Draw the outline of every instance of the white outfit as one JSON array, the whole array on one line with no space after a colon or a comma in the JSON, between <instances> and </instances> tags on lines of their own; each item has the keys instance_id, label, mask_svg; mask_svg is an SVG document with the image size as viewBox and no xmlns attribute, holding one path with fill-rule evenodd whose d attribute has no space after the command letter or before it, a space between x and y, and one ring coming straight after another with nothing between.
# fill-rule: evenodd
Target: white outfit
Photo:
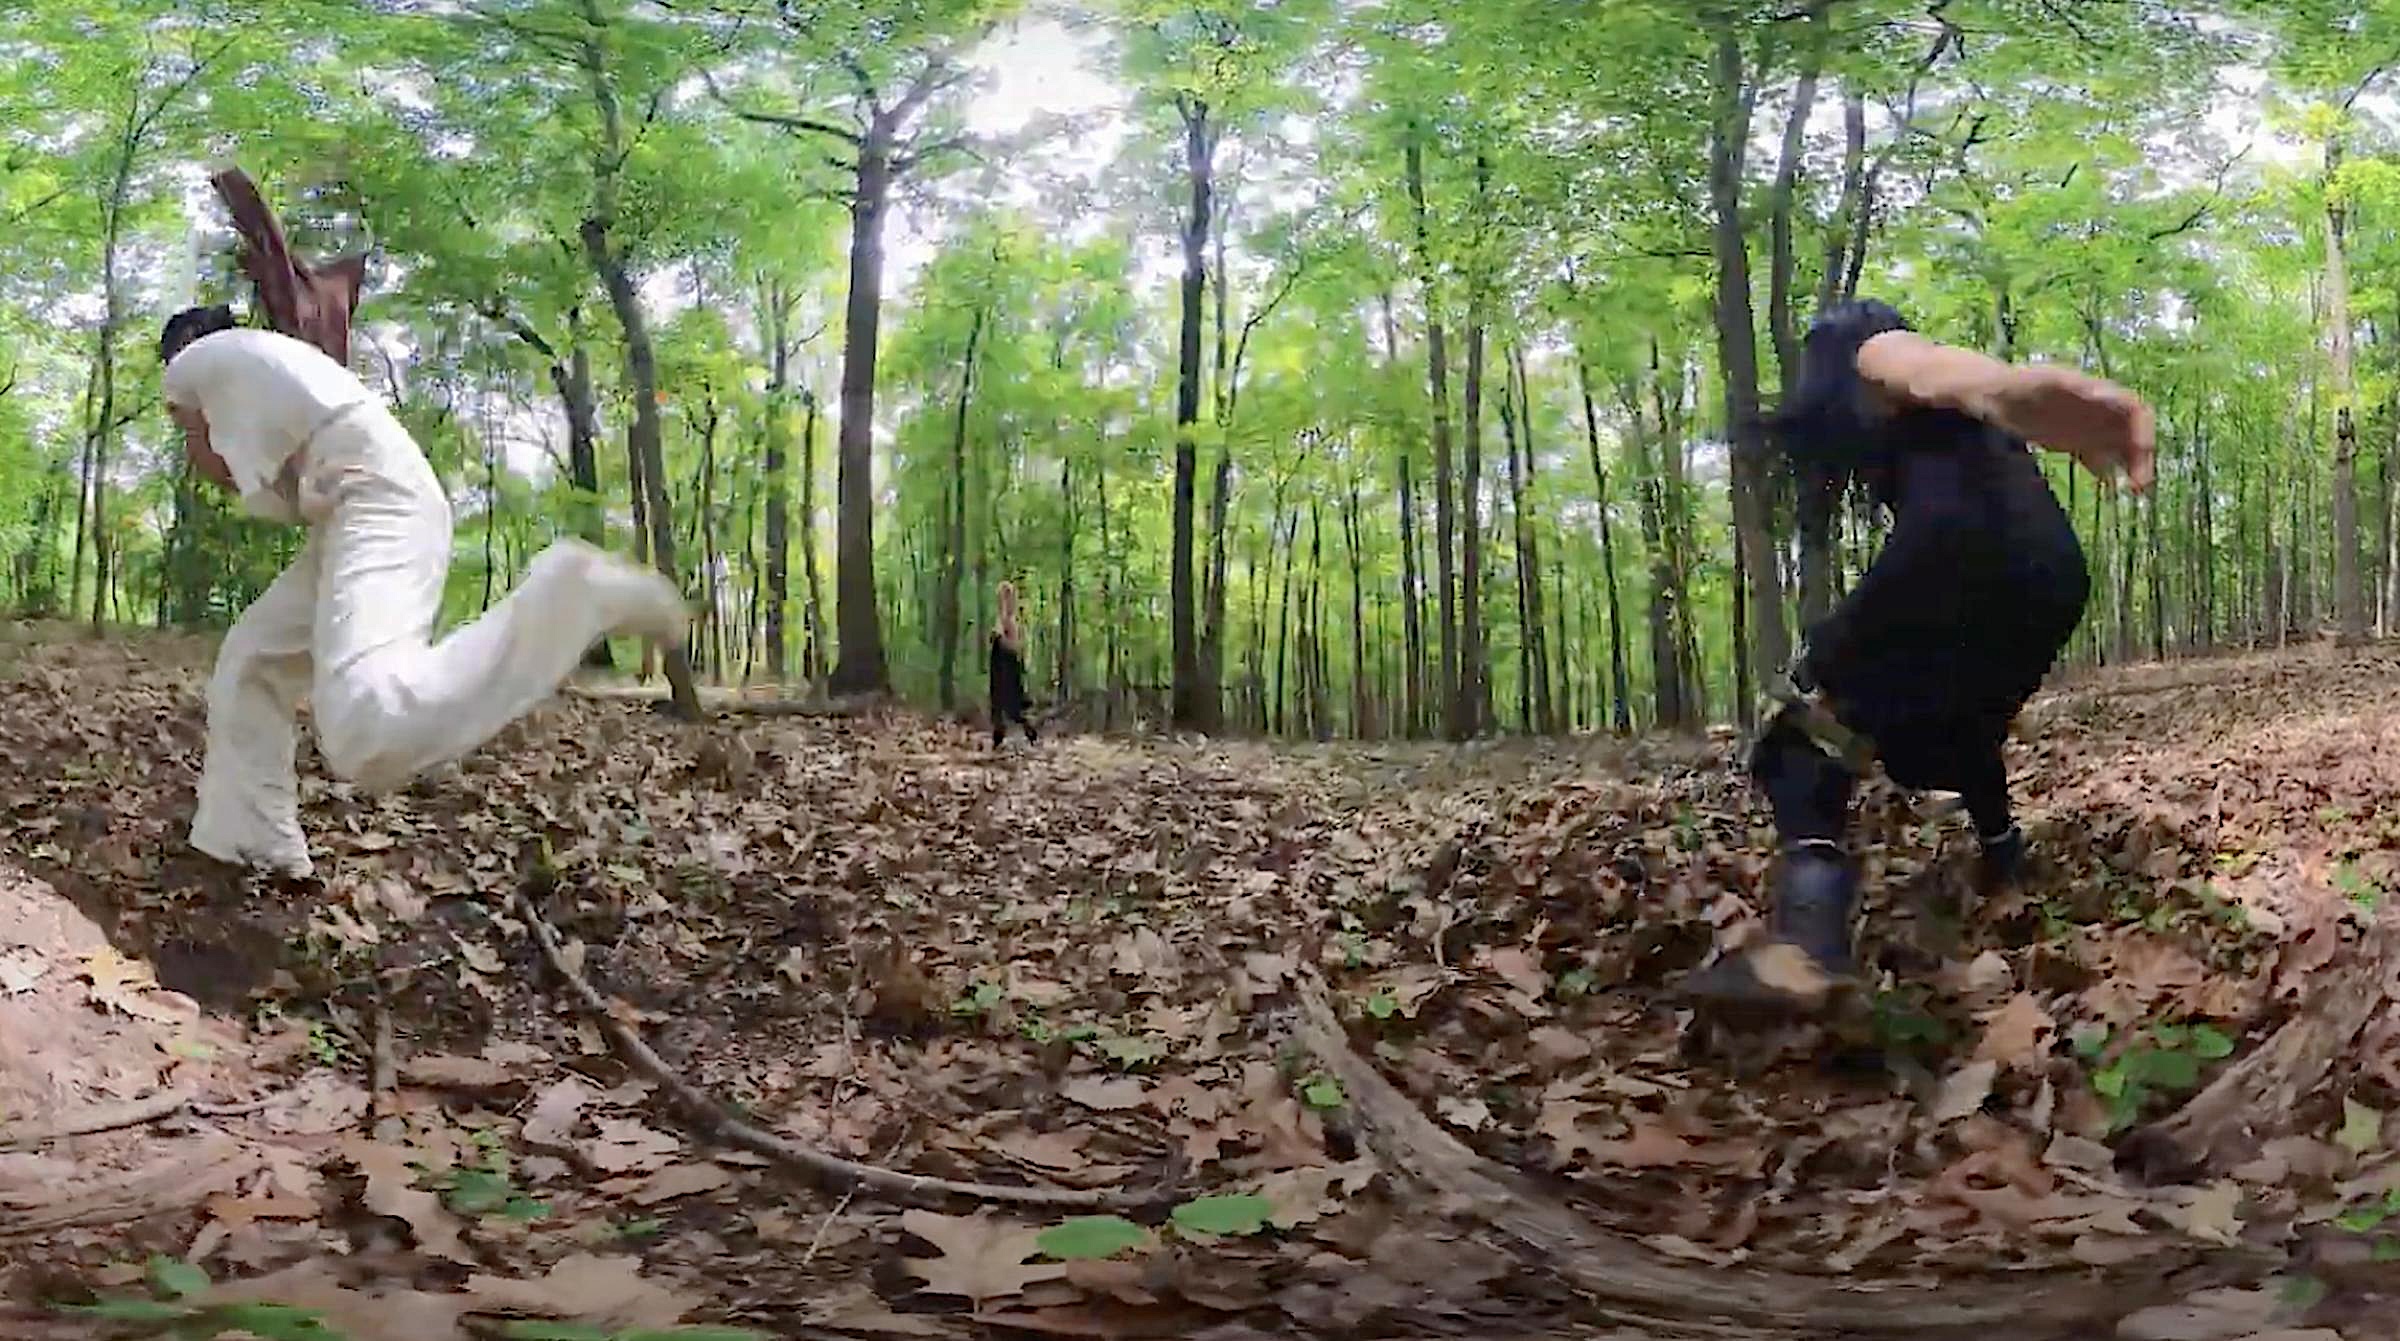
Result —
<instances>
[{"instance_id":1,"label":"white outfit","mask_svg":"<svg viewBox=\"0 0 2400 1341\"><path fill-rule=\"evenodd\" d=\"M408 432L353 374L307 343L265 331L231 330L204 336L176 356L161 381L169 403L199 410L251 513L310 524L313 532L297 558L227 632L207 693L207 746L191 840L196 849L222 860L303 875L312 869L297 813L295 710L304 693L311 697L320 750L334 775L372 789L388 789L469 752L559 688L593 642L616 631L670 639L680 635L685 612L665 577L570 540L537 555L519 588L477 620L431 642L452 548L451 514L438 480Z\"/></svg>"}]
</instances>

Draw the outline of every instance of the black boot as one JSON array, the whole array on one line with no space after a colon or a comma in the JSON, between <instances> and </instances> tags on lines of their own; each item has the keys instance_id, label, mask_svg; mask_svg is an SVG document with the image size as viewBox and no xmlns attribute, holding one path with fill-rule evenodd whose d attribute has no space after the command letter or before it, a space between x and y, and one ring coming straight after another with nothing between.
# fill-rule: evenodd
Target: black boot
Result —
<instances>
[{"instance_id":1,"label":"black boot","mask_svg":"<svg viewBox=\"0 0 2400 1341\"><path fill-rule=\"evenodd\" d=\"M1822 1009L1854 971L1849 924L1859 882L1855 865L1830 841L1807 841L1785 850L1775 878L1775 900L1768 939L1720 960L1685 980L1684 994L1698 1004L1726 1009L1784 1014L1813 1014Z\"/></svg>"},{"instance_id":2,"label":"black boot","mask_svg":"<svg viewBox=\"0 0 2400 1341\"><path fill-rule=\"evenodd\" d=\"M2013 823L1998 835L1987 836L1979 835L1981 846L1977 872L1979 886L1986 890L2001 889L2013 884L2021 877L2027 864L2029 844L2022 825Z\"/></svg>"}]
</instances>

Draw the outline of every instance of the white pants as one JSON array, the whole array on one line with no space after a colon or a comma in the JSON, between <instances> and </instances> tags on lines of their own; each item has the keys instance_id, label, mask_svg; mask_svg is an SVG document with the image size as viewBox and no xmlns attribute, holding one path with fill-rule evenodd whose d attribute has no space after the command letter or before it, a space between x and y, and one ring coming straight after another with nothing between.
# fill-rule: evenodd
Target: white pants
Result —
<instances>
[{"instance_id":1,"label":"white pants","mask_svg":"<svg viewBox=\"0 0 2400 1341\"><path fill-rule=\"evenodd\" d=\"M430 639L449 565L453 525L447 500L417 444L381 404L351 410L313 437L298 474L299 510L312 532L300 555L228 631L207 691L207 745L191 839L194 848L222 860L305 876L312 867L299 821L295 770L296 710L304 693L311 699L320 750L332 774L371 789L388 789L468 753L559 688L594 641L619 630L673 638L681 629L681 605L666 578L570 540L537 555L521 585L482 616L434 644Z\"/></svg>"}]
</instances>

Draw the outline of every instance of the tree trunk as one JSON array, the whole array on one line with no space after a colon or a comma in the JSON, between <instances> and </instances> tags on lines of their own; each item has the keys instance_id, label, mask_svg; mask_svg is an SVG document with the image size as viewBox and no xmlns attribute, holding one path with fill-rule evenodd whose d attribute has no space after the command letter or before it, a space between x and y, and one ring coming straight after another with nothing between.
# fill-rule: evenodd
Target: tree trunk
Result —
<instances>
[{"instance_id":1,"label":"tree trunk","mask_svg":"<svg viewBox=\"0 0 2400 1341\"><path fill-rule=\"evenodd\" d=\"M1609 680L1612 703L1612 728L1619 736L1631 734L1630 691L1627 651L1621 619L1620 595L1613 549L1613 532L1608 472L1603 458L1596 407L1592 393L1589 362L1577 345L1579 386L1587 429L1587 442L1595 483L1610 651ZM1645 537L1655 547L1654 523L1645 507ZM1638 440L1639 422L1634 427Z\"/></svg>"},{"instance_id":2,"label":"tree trunk","mask_svg":"<svg viewBox=\"0 0 2400 1341\"><path fill-rule=\"evenodd\" d=\"M1555 690L1551 681L1537 530L1527 500L1534 455L1533 413L1521 347L1510 351L1509 364L1513 371L1519 430L1510 457L1510 481L1518 551L1517 561L1522 575L1521 644L1531 663L1531 695L1534 729L1551 735L1559 732Z\"/></svg>"},{"instance_id":3,"label":"tree trunk","mask_svg":"<svg viewBox=\"0 0 2400 1341\"><path fill-rule=\"evenodd\" d=\"M1732 506L1747 608L1747 648L1734 648L1737 659L1748 654L1736 686L1749 679L1763 680L1782 671L1791 655L1782 612L1781 578L1772 531L1767 445L1759 410L1757 353L1741 202L1743 161L1748 142L1754 89L1747 85L1743 58L1729 17L1717 17L1714 107L1710 141L1709 184L1714 217L1712 239L1716 263L1716 327L1724 394L1725 433L1732 446ZM1747 727L1755 705L1737 689L1736 713Z\"/></svg>"},{"instance_id":4,"label":"tree trunk","mask_svg":"<svg viewBox=\"0 0 2400 1341\"><path fill-rule=\"evenodd\" d=\"M1839 199L1835 213L1826 230L1825 252L1815 310L1820 315L1850 296L1850 287L1843 282L1850 273L1849 245L1854 231L1863 232L1858 226L1864 213L1864 188L1866 128L1864 93L1854 88L1846 88L1844 99L1845 146Z\"/></svg>"},{"instance_id":5,"label":"tree trunk","mask_svg":"<svg viewBox=\"0 0 2400 1341\"><path fill-rule=\"evenodd\" d=\"M1428 330L1428 370L1433 418L1439 635L1439 682L1435 697L1445 715L1453 711L1461 690L1454 555L1456 525L1446 343L1437 273L1432 259L1427 216L1421 128L1412 126L1405 150L1406 183L1412 206L1417 256Z\"/></svg>"},{"instance_id":6,"label":"tree trunk","mask_svg":"<svg viewBox=\"0 0 2400 1341\"><path fill-rule=\"evenodd\" d=\"M799 539L805 586L804 630L807 643L801 662L801 674L813 685L822 684L827 673L821 573L816 547L818 511L816 493L819 476L816 451L819 433L821 401L810 389L802 388L804 415L799 472Z\"/></svg>"},{"instance_id":7,"label":"tree trunk","mask_svg":"<svg viewBox=\"0 0 2400 1341\"><path fill-rule=\"evenodd\" d=\"M1470 310L1462 424L1459 521L1461 529L1461 666L1448 729L1452 740L1464 740L1482 732L1488 725L1489 666L1483 626L1484 566L1480 524L1482 460L1480 439L1484 336L1478 313Z\"/></svg>"},{"instance_id":8,"label":"tree trunk","mask_svg":"<svg viewBox=\"0 0 2400 1341\"><path fill-rule=\"evenodd\" d=\"M764 473L765 495L765 589L764 638L769 678L781 683L789 673L786 621L789 605L789 541L790 445L789 438L790 350L788 323L791 309L779 283L769 287L765 311L770 369L767 391Z\"/></svg>"},{"instance_id":9,"label":"tree trunk","mask_svg":"<svg viewBox=\"0 0 2400 1341\"><path fill-rule=\"evenodd\" d=\"M838 654L828 685L835 694L882 693L889 690L889 673L883 641L874 567L873 421L879 344L880 304L885 259L883 231L893 178L894 128L887 113L878 113L859 146L852 215L838 440L836 587Z\"/></svg>"},{"instance_id":10,"label":"tree trunk","mask_svg":"<svg viewBox=\"0 0 2400 1341\"><path fill-rule=\"evenodd\" d=\"M955 414L946 523L944 568L937 600L936 631L939 645L938 702L944 713L956 707L956 666L960 641L961 583L965 567L967 470L967 428L985 312L979 307L972 317Z\"/></svg>"},{"instance_id":11,"label":"tree trunk","mask_svg":"<svg viewBox=\"0 0 2400 1341\"><path fill-rule=\"evenodd\" d=\"M1813 108L1829 36L1826 11L1831 0L1812 0L1807 12L1809 26L1768 205L1771 232L1769 324L1778 363L1780 394L1788 395L1799 377L1800 341L1792 308L1795 277L1793 221L1797 182L1804 154L1807 122ZM1821 489L1800 508L1800 618L1804 628L1831 612L1834 560L1830 522L1835 499Z\"/></svg>"},{"instance_id":12,"label":"tree trunk","mask_svg":"<svg viewBox=\"0 0 2400 1341\"><path fill-rule=\"evenodd\" d=\"M552 367L567 420L570 482L578 494L574 518L579 536L594 547L607 545L606 517L599 478L597 408L589 352L583 337L579 314L570 314L567 333L569 349L564 368ZM584 665L598 669L613 669L614 659L609 643L604 638L589 649Z\"/></svg>"},{"instance_id":13,"label":"tree trunk","mask_svg":"<svg viewBox=\"0 0 2400 1341\"><path fill-rule=\"evenodd\" d=\"M1402 616L1404 649L1403 720L1399 734L1413 737L1421 730L1424 717L1424 645L1420 596L1422 577L1418 557L1417 513L1408 434L1400 433L1397 454L1397 476L1402 577ZM1387 369L1398 369L1397 335L1388 292L1381 298Z\"/></svg>"},{"instance_id":14,"label":"tree trunk","mask_svg":"<svg viewBox=\"0 0 2400 1341\"><path fill-rule=\"evenodd\" d=\"M2335 405L2332 492L2335 597L2339 616L2339 639L2344 646L2364 643L2367 631L2365 598L2360 569L2359 532L2356 489L2356 395L2349 286L2346 267L2347 204L2336 181L2343 154L2339 129L2328 131L2325 141L2326 246L2325 251L2326 322Z\"/></svg>"},{"instance_id":15,"label":"tree trunk","mask_svg":"<svg viewBox=\"0 0 2400 1341\"><path fill-rule=\"evenodd\" d=\"M1298 513L1296 507L1291 513L1288 523L1282 524L1284 556L1278 621L1279 639L1275 659L1275 689L1271 729L1274 734L1285 735L1289 729L1288 677L1291 665L1292 617L1292 590L1296 553Z\"/></svg>"},{"instance_id":16,"label":"tree trunk","mask_svg":"<svg viewBox=\"0 0 2400 1341\"><path fill-rule=\"evenodd\" d=\"M1061 517L1059 604L1055 642L1054 700L1062 705L1071 700L1075 692L1074 664L1075 608L1076 595L1074 558L1077 522L1076 501L1071 458L1061 458Z\"/></svg>"},{"instance_id":17,"label":"tree trunk","mask_svg":"<svg viewBox=\"0 0 2400 1341\"><path fill-rule=\"evenodd\" d=\"M1171 575L1172 721L1178 728L1205 729L1212 725L1203 709L1200 659L1195 622L1194 519L1197 462L1194 432L1199 418L1208 237L1213 219L1212 193L1215 141L1208 104L1186 95L1177 100L1184 128L1190 206L1182 236L1184 268L1182 282L1174 456Z\"/></svg>"}]
</instances>

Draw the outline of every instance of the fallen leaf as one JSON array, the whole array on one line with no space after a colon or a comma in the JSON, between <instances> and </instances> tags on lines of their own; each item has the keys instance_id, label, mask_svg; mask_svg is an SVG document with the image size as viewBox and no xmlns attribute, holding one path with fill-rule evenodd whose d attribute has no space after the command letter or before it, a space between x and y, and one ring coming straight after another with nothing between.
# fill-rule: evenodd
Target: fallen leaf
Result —
<instances>
[{"instance_id":1,"label":"fallen leaf","mask_svg":"<svg viewBox=\"0 0 2400 1341\"><path fill-rule=\"evenodd\" d=\"M419 1247L430 1254L471 1266L475 1259L460 1240L460 1222L443 1206L437 1194L415 1188L417 1152L401 1146L354 1137L340 1147L342 1155L367 1179L362 1201L372 1212L399 1219L408 1224Z\"/></svg>"},{"instance_id":2,"label":"fallen leaf","mask_svg":"<svg viewBox=\"0 0 2400 1341\"><path fill-rule=\"evenodd\" d=\"M479 1301L475 1311L511 1312L575 1320L613 1329L659 1329L676 1325L692 1303L665 1286L640 1278L640 1259L629 1256L602 1256L578 1253L558 1261L542 1278L518 1279L479 1274L469 1277L465 1291Z\"/></svg>"},{"instance_id":3,"label":"fallen leaf","mask_svg":"<svg viewBox=\"0 0 2400 1341\"><path fill-rule=\"evenodd\" d=\"M583 1143L580 1148L585 1158L597 1169L611 1174L654 1170L667 1164L681 1149L681 1142L673 1136L647 1127L634 1119L597 1119L598 1138Z\"/></svg>"},{"instance_id":4,"label":"fallen leaf","mask_svg":"<svg viewBox=\"0 0 2400 1341\"><path fill-rule=\"evenodd\" d=\"M630 1193L628 1199L641 1206L653 1206L676 1198L719 1190L735 1181L727 1171L712 1163L693 1163L671 1166L652 1175Z\"/></svg>"},{"instance_id":5,"label":"fallen leaf","mask_svg":"<svg viewBox=\"0 0 2400 1341\"><path fill-rule=\"evenodd\" d=\"M523 1138L531 1145L556 1148L566 1146L584 1106L597 1096L597 1092L579 1078L570 1076L555 1082L537 1098L522 1130Z\"/></svg>"},{"instance_id":6,"label":"fallen leaf","mask_svg":"<svg viewBox=\"0 0 2400 1341\"><path fill-rule=\"evenodd\" d=\"M1054 1171L1071 1171L1086 1167L1091 1162L1080 1152L1094 1134L1087 1128L1040 1133L1018 1130L990 1140L993 1147L1035 1166Z\"/></svg>"},{"instance_id":7,"label":"fallen leaf","mask_svg":"<svg viewBox=\"0 0 2400 1341\"><path fill-rule=\"evenodd\" d=\"M976 1303L1018 1295L1037 1282L1063 1279L1066 1273L1063 1263L1027 1261L1038 1254L1041 1230L1002 1222L986 1216L960 1217L912 1209L901 1216L901 1229L935 1246L943 1254L937 1258L909 1258L904 1262L909 1272L925 1282L925 1292L964 1297Z\"/></svg>"},{"instance_id":8,"label":"fallen leaf","mask_svg":"<svg viewBox=\"0 0 2400 1341\"><path fill-rule=\"evenodd\" d=\"M1461 1099L1451 1095L1437 1101L1436 1110L1445 1122L1470 1132L1480 1131L1491 1123L1492 1117L1487 1104L1481 1098Z\"/></svg>"},{"instance_id":9,"label":"fallen leaf","mask_svg":"<svg viewBox=\"0 0 2400 1341\"><path fill-rule=\"evenodd\" d=\"M518 1076L508 1067L490 1059L445 1055L425 1055L412 1058L400 1066L401 1078L410 1083L427 1087L471 1091L484 1091L504 1088L516 1082Z\"/></svg>"},{"instance_id":10,"label":"fallen leaf","mask_svg":"<svg viewBox=\"0 0 2400 1341\"><path fill-rule=\"evenodd\" d=\"M1537 957L1521 947L1504 947L1487 953L1485 966L1518 993L1535 1002L1541 1001L1549 992L1550 977L1543 971Z\"/></svg>"},{"instance_id":11,"label":"fallen leaf","mask_svg":"<svg viewBox=\"0 0 2400 1341\"><path fill-rule=\"evenodd\" d=\"M2143 1309L2121 1320L2115 1331L2120 1341L2229 1341L2267 1328L2283 1305L2279 1290L2270 1286L2247 1290L2227 1288L2203 1290L2180 1303Z\"/></svg>"},{"instance_id":12,"label":"fallen leaf","mask_svg":"<svg viewBox=\"0 0 2400 1341\"><path fill-rule=\"evenodd\" d=\"M1985 1029L1974 1054L1976 1060L1993 1062L2005 1068L2032 1070L2040 1067L2057 1032L2055 1021L2031 993L2018 993L2001 1007L1982 1016Z\"/></svg>"},{"instance_id":13,"label":"fallen leaf","mask_svg":"<svg viewBox=\"0 0 2400 1341\"><path fill-rule=\"evenodd\" d=\"M1083 1076L1068 1081L1061 1088L1061 1094L1068 1099L1090 1109L1107 1112L1120 1111L1140 1106L1145 1100L1145 1090L1141 1081L1131 1078L1105 1078L1094 1076Z\"/></svg>"},{"instance_id":14,"label":"fallen leaf","mask_svg":"<svg viewBox=\"0 0 2400 1341\"><path fill-rule=\"evenodd\" d=\"M28 990L49 972L50 964L33 950L15 950L0 956L0 993L13 994Z\"/></svg>"},{"instance_id":15,"label":"fallen leaf","mask_svg":"<svg viewBox=\"0 0 2400 1341\"><path fill-rule=\"evenodd\" d=\"M2237 1214L2243 1194L2239 1183L2224 1179L2194 1192L2186 1203L2161 1206L2161 1215L2191 1237L2226 1246L2233 1245L2241 1228Z\"/></svg>"},{"instance_id":16,"label":"fallen leaf","mask_svg":"<svg viewBox=\"0 0 2400 1341\"><path fill-rule=\"evenodd\" d=\"M191 1298L193 1304L211 1308L250 1304L273 1304L316 1312L326 1327L322 1335L338 1336L348 1341L465 1341L460 1321L473 1305L464 1295L428 1293L399 1287L385 1281L370 1281L361 1289L342 1284L331 1263L314 1259L270 1274L215 1285Z\"/></svg>"},{"instance_id":17,"label":"fallen leaf","mask_svg":"<svg viewBox=\"0 0 2400 1341\"><path fill-rule=\"evenodd\" d=\"M2378 1110L2350 1099L2344 1099L2344 1122L2335 1139L2340 1146L2355 1155L2363 1156L2381 1145L2382 1113Z\"/></svg>"},{"instance_id":18,"label":"fallen leaf","mask_svg":"<svg viewBox=\"0 0 2400 1341\"><path fill-rule=\"evenodd\" d=\"M1536 1059L1551 1066L1564 1066L1590 1057L1593 1049L1589 1041L1577 1032L1554 1026L1546 1026L1532 1031L1527 1038Z\"/></svg>"},{"instance_id":19,"label":"fallen leaf","mask_svg":"<svg viewBox=\"0 0 2400 1341\"><path fill-rule=\"evenodd\" d=\"M1757 1152L1752 1148L1736 1142L1690 1142L1656 1118L1638 1114L1631 1119L1627 1136L1621 1139L1589 1141L1583 1144L1595 1164L1639 1169L1691 1165L1715 1167L1734 1167L1750 1163Z\"/></svg>"},{"instance_id":20,"label":"fallen leaf","mask_svg":"<svg viewBox=\"0 0 2400 1341\"><path fill-rule=\"evenodd\" d=\"M1106 1301L1035 1310L1003 1310L971 1314L972 1320L989 1326L1036 1335L1138 1341L1148 1338L1178 1338L1192 1335L1195 1327L1207 1319L1189 1308L1173 1306L1138 1306L1115 1301Z\"/></svg>"},{"instance_id":21,"label":"fallen leaf","mask_svg":"<svg viewBox=\"0 0 2400 1341\"><path fill-rule=\"evenodd\" d=\"M812 1299L802 1306L802 1318L814 1327L876 1338L951 1338L959 1335L942 1317L930 1314L894 1312L871 1288L863 1284L852 1284Z\"/></svg>"},{"instance_id":22,"label":"fallen leaf","mask_svg":"<svg viewBox=\"0 0 2400 1341\"><path fill-rule=\"evenodd\" d=\"M1967 1063L1946 1078L1926 1114L1927 1120L1935 1125L1946 1125L1979 1111L1989 1096L1998 1071L1998 1063L1990 1059Z\"/></svg>"}]
</instances>

